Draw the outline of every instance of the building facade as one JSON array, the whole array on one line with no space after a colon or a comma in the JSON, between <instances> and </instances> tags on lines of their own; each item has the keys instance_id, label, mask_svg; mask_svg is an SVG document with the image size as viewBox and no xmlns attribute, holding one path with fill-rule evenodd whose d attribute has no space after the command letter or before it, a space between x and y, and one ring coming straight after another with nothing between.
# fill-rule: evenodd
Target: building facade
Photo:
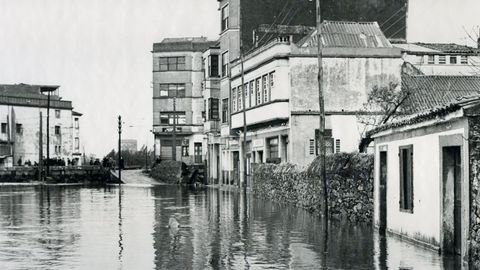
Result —
<instances>
[{"instance_id":1,"label":"building facade","mask_svg":"<svg viewBox=\"0 0 480 270\"><path fill-rule=\"evenodd\" d=\"M203 163L205 151L203 145L204 137L203 124L204 103L202 92L202 83L204 79L204 74L202 56L204 51L216 43L203 38L169 38L153 45L153 131L155 138L155 155L162 160L171 160L175 155L175 160L182 161L188 164L198 164Z\"/></svg>"},{"instance_id":2,"label":"building facade","mask_svg":"<svg viewBox=\"0 0 480 270\"><path fill-rule=\"evenodd\" d=\"M0 85L0 121L1 125L0 136L0 166L5 167L20 165L31 163L32 165L39 162L41 154L45 160L47 153L47 95L40 92L43 86L37 85L18 84L14 85ZM79 122L81 117L80 113L73 111L72 102L61 99L57 90L51 94L50 109L50 158L55 158L65 160L77 160L76 164L80 164L80 127Z\"/></svg>"}]
</instances>

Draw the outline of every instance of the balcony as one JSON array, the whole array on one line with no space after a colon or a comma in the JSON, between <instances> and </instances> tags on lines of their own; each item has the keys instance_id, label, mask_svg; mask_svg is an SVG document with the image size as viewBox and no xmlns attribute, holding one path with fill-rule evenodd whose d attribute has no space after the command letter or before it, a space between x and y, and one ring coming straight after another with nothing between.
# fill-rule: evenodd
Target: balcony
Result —
<instances>
[{"instance_id":1,"label":"balcony","mask_svg":"<svg viewBox=\"0 0 480 270\"><path fill-rule=\"evenodd\" d=\"M260 106L247 109L246 114L246 120L247 126L256 124L265 123L276 120L283 119L289 119L289 102L285 100L277 100ZM231 129L239 128L243 127L243 115L242 110L231 115Z\"/></svg>"},{"instance_id":2,"label":"balcony","mask_svg":"<svg viewBox=\"0 0 480 270\"><path fill-rule=\"evenodd\" d=\"M162 125L158 126L154 126L153 129L153 133L155 134L164 135L168 135L173 133L173 126L169 125ZM192 127L188 126L177 126L176 129L176 134L179 135L190 135L194 132L192 132Z\"/></svg>"},{"instance_id":3,"label":"balcony","mask_svg":"<svg viewBox=\"0 0 480 270\"><path fill-rule=\"evenodd\" d=\"M204 132L207 133L215 133L220 132L220 121L216 120L212 120L204 122Z\"/></svg>"}]
</instances>

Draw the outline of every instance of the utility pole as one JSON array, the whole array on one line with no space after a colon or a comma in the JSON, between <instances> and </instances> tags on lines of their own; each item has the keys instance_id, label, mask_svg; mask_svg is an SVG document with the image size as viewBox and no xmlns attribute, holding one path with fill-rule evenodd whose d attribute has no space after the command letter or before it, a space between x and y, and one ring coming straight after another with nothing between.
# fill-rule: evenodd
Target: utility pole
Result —
<instances>
[{"instance_id":1,"label":"utility pole","mask_svg":"<svg viewBox=\"0 0 480 270\"><path fill-rule=\"evenodd\" d=\"M118 119L118 172L119 186L121 182L121 169L122 165L121 160L121 142L122 124L121 117L119 114Z\"/></svg>"},{"instance_id":2,"label":"utility pole","mask_svg":"<svg viewBox=\"0 0 480 270\"><path fill-rule=\"evenodd\" d=\"M243 168L244 174L243 172L244 186L244 191L246 194L247 188L247 156L246 149L247 134L246 113L246 99L245 97L248 92L245 86L244 81L244 61L243 54L242 51L240 55L241 65L241 82L242 86L241 87L242 91L243 115L243 140L242 144L243 162Z\"/></svg>"},{"instance_id":3,"label":"utility pole","mask_svg":"<svg viewBox=\"0 0 480 270\"><path fill-rule=\"evenodd\" d=\"M38 167L39 175L39 181L41 181L43 180L42 176L43 172L43 124L42 113L40 110L39 115L39 157Z\"/></svg>"},{"instance_id":4,"label":"utility pole","mask_svg":"<svg viewBox=\"0 0 480 270\"><path fill-rule=\"evenodd\" d=\"M324 104L323 81L323 46L321 37L322 33L322 28L321 11L320 0L316 0L317 20L318 61L318 71L319 105L319 131L318 136L319 152L320 170L320 181L322 188L323 194L322 213L324 216L324 221L325 229L328 225L328 197L327 184L325 162L326 147L325 146L325 115Z\"/></svg>"},{"instance_id":5,"label":"utility pole","mask_svg":"<svg viewBox=\"0 0 480 270\"><path fill-rule=\"evenodd\" d=\"M173 122L172 141L172 160L175 161L176 161L176 122L177 118L176 109L176 96L174 96L173 99Z\"/></svg>"},{"instance_id":6,"label":"utility pole","mask_svg":"<svg viewBox=\"0 0 480 270\"><path fill-rule=\"evenodd\" d=\"M50 138L49 124L50 114L50 97L51 93L49 90L47 96L47 155L46 174L47 178L49 175L50 157L50 152L49 148Z\"/></svg>"}]
</instances>

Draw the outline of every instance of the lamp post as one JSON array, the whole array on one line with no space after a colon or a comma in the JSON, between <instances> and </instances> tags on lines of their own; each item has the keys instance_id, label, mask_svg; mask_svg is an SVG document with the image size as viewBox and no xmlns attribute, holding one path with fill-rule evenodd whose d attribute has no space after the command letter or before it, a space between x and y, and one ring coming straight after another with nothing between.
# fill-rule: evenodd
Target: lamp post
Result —
<instances>
[{"instance_id":1,"label":"lamp post","mask_svg":"<svg viewBox=\"0 0 480 270\"><path fill-rule=\"evenodd\" d=\"M46 126L47 132L47 159L46 170L46 174L47 178L49 176L50 158L50 151L49 147L50 141L49 120L50 116L49 110L50 112L50 105L51 93L55 91L60 87L58 86L44 86L40 87L40 92L43 93L47 93L47 128ZM38 163L42 162L40 159ZM42 121L41 118L40 121Z\"/></svg>"}]
</instances>

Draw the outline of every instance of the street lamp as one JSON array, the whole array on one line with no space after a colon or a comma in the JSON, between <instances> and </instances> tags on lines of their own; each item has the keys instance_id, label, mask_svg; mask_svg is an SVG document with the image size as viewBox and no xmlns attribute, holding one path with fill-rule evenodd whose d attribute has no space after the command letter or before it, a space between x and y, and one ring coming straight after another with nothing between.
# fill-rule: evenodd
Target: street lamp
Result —
<instances>
[{"instance_id":1,"label":"street lamp","mask_svg":"<svg viewBox=\"0 0 480 270\"><path fill-rule=\"evenodd\" d=\"M46 174L47 178L49 176L50 156L50 151L49 147L50 141L49 120L50 112L49 114L50 108L50 97L52 92L56 91L59 87L60 86L41 86L40 88L40 92L43 93L47 93L47 159L46 170ZM40 159L38 163L42 162Z\"/></svg>"}]
</instances>

